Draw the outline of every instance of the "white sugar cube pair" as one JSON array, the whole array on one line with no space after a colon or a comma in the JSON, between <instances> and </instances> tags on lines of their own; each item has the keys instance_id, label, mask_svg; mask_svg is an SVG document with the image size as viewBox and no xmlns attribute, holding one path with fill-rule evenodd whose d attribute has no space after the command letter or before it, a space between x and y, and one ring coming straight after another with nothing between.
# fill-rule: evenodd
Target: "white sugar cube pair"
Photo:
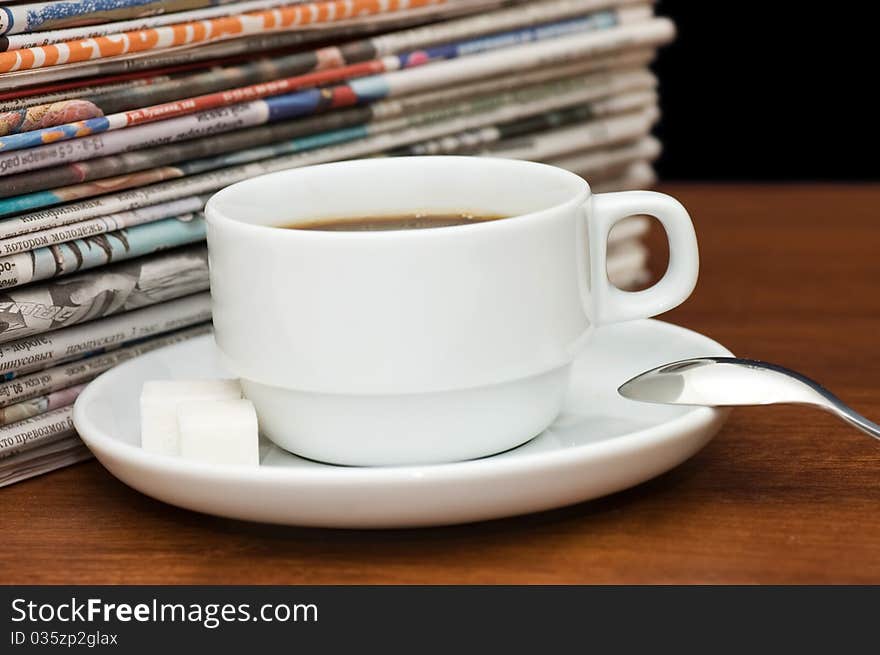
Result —
<instances>
[{"instance_id":1,"label":"white sugar cube pair","mask_svg":"<svg viewBox=\"0 0 880 655\"><path fill-rule=\"evenodd\" d=\"M237 380L157 380L144 383L140 400L141 418L141 446L147 451L211 463L254 466L259 464L258 428L256 415L252 402L242 399L241 388Z\"/></svg>"}]
</instances>

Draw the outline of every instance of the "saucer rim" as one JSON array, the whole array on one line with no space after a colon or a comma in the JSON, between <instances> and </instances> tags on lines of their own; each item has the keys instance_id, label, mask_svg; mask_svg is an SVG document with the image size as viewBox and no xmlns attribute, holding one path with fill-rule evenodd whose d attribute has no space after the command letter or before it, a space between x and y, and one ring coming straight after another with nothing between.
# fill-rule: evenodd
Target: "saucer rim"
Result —
<instances>
[{"instance_id":1,"label":"saucer rim","mask_svg":"<svg viewBox=\"0 0 880 655\"><path fill-rule=\"evenodd\" d=\"M266 484L313 482L358 486L372 483L383 484L429 479L433 482L483 478L488 475L511 475L575 464L581 460L616 456L634 450L640 450L685 432L706 429L714 423L721 425L729 410L695 406L679 417L613 438L591 443L525 454L512 458L500 458L495 455L474 460L428 465L349 467L323 463L317 468L296 468L281 466L262 466L251 468L202 463L143 451L140 447L121 441L106 433L86 417L86 408L105 386L107 380L123 374L130 367L139 365L141 359L159 350L132 359L100 375L81 393L74 406L73 422L82 440L104 465L103 458L108 457L159 475L185 476L237 483ZM718 342L698 332L656 319L646 319L632 322L649 325L651 329L688 334L687 338L704 343L712 356L732 356L731 352ZM209 334L163 348L184 350L214 336Z\"/></svg>"}]
</instances>

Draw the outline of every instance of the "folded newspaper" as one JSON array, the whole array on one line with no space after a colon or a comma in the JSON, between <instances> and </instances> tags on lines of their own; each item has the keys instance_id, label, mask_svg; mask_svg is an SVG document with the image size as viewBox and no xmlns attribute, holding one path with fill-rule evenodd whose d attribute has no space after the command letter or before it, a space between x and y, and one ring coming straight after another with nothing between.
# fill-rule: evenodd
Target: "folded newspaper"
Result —
<instances>
[{"instance_id":1,"label":"folded newspaper","mask_svg":"<svg viewBox=\"0 0 880 655\"><path fill-rule=\"evenodd\" d=\"M15 2L0 4L0 311L0 487L90 458L72 424L72 405L87 383L113 366L151 350L211 331L203 207L211 194L229 184L263 173L352 158L461 154L545 161L584 176L599 192L650 186L661 145L650 133L658 118L657 81L648 68L657 49L674 38L674 25L656 15L649 0L247 0L118 0L81 3ZM641 242L650 222L635 216L618 224L610 236L608 274L616 285L631 289L647 281L648 252Z\"/></svg>"}]
</instances>

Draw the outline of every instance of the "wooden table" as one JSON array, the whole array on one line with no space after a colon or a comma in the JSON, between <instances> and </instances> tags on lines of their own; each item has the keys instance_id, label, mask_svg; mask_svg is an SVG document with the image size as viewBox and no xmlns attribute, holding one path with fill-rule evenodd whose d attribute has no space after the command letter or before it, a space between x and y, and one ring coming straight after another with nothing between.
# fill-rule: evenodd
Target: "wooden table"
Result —
<instances>
[{"instance_id":1,"label":"wooden table","mask_svg":"<svg viewBox=\"0 0 880 655\"><path fill-rule=\"evenodd\" d=\"M0 583L872 583L880 583L880 445L825 414L789 407L737 410L715 440L691 460L664 476L611 497L537 515L459 527L403 531L365 532L278 528L209 517L168 506L128 489L93 461L1 490L0 528L5 555L0 560ZM690 300L667 319L714 337L738 354L782 363L813 375L869 416L880 417L880 185L808 185L780 186L668 184L662 189L679 197L695 217L702 250L701 282Z\"/></svg>"}]
</instances>

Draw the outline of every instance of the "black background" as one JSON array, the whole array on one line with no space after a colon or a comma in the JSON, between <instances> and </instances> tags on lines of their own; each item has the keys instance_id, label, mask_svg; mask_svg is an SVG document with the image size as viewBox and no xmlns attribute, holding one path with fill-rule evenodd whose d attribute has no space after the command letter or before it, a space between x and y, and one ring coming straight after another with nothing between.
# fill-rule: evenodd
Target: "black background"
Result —
<instances>
[{"instance_id":1,"label":"black background","mask_svg":"<svg viewBox=\"0 0 880 655\"><path fill-rule=\"evenodd\" d=\"M16 630L27 640L45 630L68 634L80 631L118 635L118 646L90 649L81 646L70 652L122 653L126 655L187 652L260 653L264 651L295 653L473 653L536 654L564 652L633 653L867 652L876 641L875 620L879 593L876 587L835 588L831 587L503 587L335 586L313 587L166 587L0 587L0 651L9 653L68 652L66 647L11 646ZM196 623L140 623L136 621L15 622L14 599L58 606L74 597L82 604L95 597L107 603L197 603L203 608L210 603L249 603L253 611L264 603L315 603L318 607L318 623L243 622L207 629Z\"/></svg>"},{"instance_id":2,"label":"black background","mask_svg":"<svg viewBox=\"0 0 880 655\"><path fill-rule=\"evenodd\" d=\"M678 26L678 41L662 50L654 67L660 79L662 117L656 132L665 145L657 170L665 180L877 180L880 176L880 100L880 14L874 1L818 2L664 0L657 4L657 13L672 18Z\"/></svg>"}]
</instances>

